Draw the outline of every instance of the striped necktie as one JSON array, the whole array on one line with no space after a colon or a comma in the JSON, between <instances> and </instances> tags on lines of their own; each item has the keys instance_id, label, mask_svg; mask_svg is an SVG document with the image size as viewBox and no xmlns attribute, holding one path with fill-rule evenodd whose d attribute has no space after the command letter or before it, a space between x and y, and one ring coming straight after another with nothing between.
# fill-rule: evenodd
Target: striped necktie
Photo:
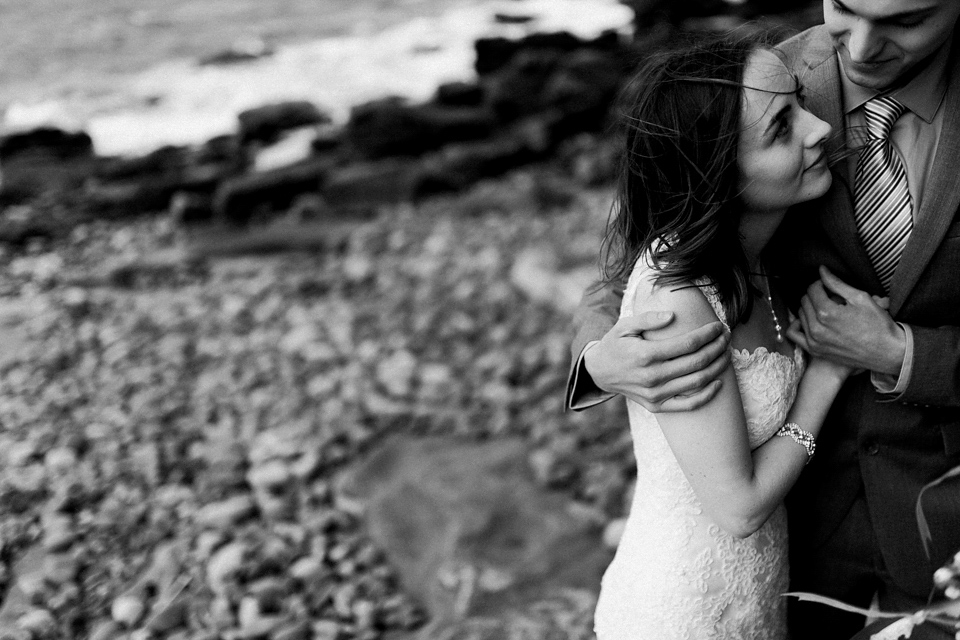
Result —
<instances>
[{"instance_id":1,"label":"striped necktie","mask_svg":"<svg viewBox=\"0 0 960 640\"><path fill-rule=\"evenodd\" d=\"M889 134L895 122L905 110L904 106L890 96L870 99L863 107L868 135L867 142L860 151L855 184L855 218L863 244L885 290L889 292L889 286L912 228L912 204L904 165L889 140Z\"/></svg>"}]
</instances>

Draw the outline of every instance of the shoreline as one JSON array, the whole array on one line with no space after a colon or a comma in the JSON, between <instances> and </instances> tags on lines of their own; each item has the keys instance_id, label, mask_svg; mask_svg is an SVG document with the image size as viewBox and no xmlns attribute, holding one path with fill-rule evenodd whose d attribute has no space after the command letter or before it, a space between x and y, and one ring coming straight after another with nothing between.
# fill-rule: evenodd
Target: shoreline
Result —
<instances>
[{"instance_id":1,"label":"shoreline","mask_svg":"<svg viewBox=\"0 0 960 640\"><path fill-rule=\"evenodd\" d=\"M451 7L434 16L412 18L372 33L327 38L279 47L270 55L240 64L199 66L195 59L171 60L119 80L109 91L90 95L76 94L28 103L9 103L0 123L0 131L21 130L43 126L86 131L93 137L95 151L101 155L133 155L146 153L162 146L198 144L236 129L236 115L244 109L287 100L309 100L328 113L336 125L345 123L352 105L396 94L415 102L428 100L441 83L475 78L473 41L484 36L519 38L532 33L566 30L586 39L611 29L628 34L634 14L616 0L486 0ZM532 18L526 22L505 24L496 20L497 14Z\"/></svg>"}]
</instances>

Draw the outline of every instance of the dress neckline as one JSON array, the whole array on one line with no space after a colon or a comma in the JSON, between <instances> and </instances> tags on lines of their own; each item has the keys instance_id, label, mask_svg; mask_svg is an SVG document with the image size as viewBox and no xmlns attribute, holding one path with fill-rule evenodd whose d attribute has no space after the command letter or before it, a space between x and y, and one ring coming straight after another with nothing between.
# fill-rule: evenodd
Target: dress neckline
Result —
<instances>
[{"instance_id":1,"label":"dress neckline","mask_svg":"<svg viewBox=\"0 0 960 640\"><path fill-rule=\"evenodd\" d=\"M731 347L731 352L741 360L746 360L759 359L772 356L778 356L790 362L798 362L802 357L802 351L798 345L794 345L793 355L791 356L775 350L771 350L766 347L761 345L752 350L746 348L740 349Z\"/></svg>"}]
</instances>

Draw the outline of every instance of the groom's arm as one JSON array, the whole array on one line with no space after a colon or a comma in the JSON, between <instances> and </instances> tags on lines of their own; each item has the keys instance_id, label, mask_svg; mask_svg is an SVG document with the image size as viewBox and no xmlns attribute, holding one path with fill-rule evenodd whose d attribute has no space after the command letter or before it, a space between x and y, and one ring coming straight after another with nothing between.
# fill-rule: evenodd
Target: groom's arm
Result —
<instances>
[{"instance_id":1,"label":"groom's arm","mask_svg":"<svg viewBox=\"0 0 960 640\"><path fill-rule=\"evenodd\" d=\"M913 347L912 356L912 366L903 389L897 398L901 401L924 405L960 407L960 327L948 326L932 328L911 325Z\"/></svg>"},{"instance_id":2,"label":"groom's arm","mask_svg":"<svg viewBox=\"0 0 960 640\"><path fill-rule=\"evenodd\" d=\"M624 288L620 284L604 286L598 282L586 290L574 315L573 324L575 332L571 347L571 364L568 374L566 397L566 408L581 410L595 405L614 397L614 393L604 391L597 386L584 364L584 350L602 340L604 336L617 322Z\"/></svg>"}]
</instances>

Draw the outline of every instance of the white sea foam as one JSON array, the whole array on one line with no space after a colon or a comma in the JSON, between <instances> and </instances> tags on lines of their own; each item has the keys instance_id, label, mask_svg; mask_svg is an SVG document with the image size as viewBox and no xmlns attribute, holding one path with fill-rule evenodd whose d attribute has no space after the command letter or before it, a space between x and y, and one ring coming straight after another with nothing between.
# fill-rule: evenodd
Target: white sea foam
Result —
<instances>
[{"instance_id":1,"label":"white sea foam","mask_svg":"<svg viewBox=\"0 0 960 640\"><path fill-rule=\"evenodd\" d=\"M194 61L170 61L119 83L114 94L78 102L54 101L9 106L3 124L6 129L20 129L45 124L85 129L93 138L96 151L104 156L143 153L166 144L194 144L236 129L236 113L248 108L281 100L310 100L331 114L335 122L345 122L351 106L388 95L401 95L415 102L428 99L442 82L474 79L474 41L481 36L521 37L534 32L568 31L586 39L612 29L627 35L631 29L632 11L617 0L481 0L473 4L458 6L438 17L418 18L376 33L332 38L280 48L274 55L247 63L217 66L200 66ZM523 24L499 24L493 17L498 14L533 16L533 20Z\"/></svg>"}]
</instances>

